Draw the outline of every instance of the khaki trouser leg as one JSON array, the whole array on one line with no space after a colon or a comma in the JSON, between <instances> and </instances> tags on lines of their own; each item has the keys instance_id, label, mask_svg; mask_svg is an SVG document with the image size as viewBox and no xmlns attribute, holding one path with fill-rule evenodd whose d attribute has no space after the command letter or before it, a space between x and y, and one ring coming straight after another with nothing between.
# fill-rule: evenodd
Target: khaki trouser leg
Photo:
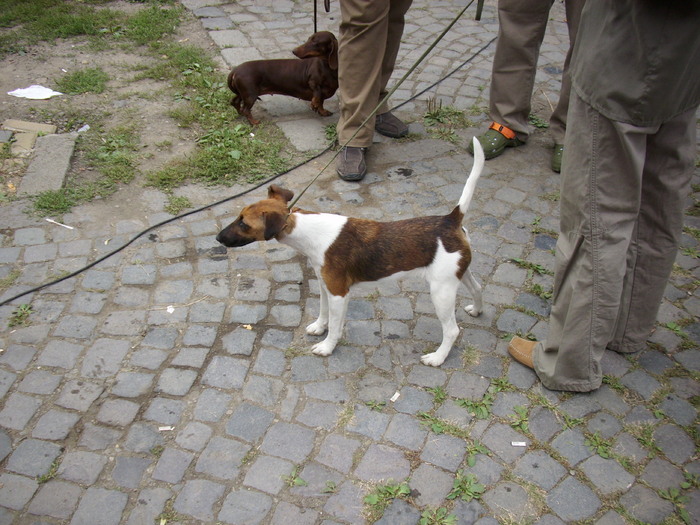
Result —
<instances>
[{"instance_id":1,"label":"khaki trouser leg","mask_svg":"<svg viewBox=\"0 0 700 525\"><path fill-rule=\"evenodd\" d=\"M694 145L694 112L690 112L658 128L642 128L608 120L586 104L573 91L569 115L570 126L565 139L566 155L562 172L561 231L557 244L554 296L547 340L535 346L534 359L535 369L545 387L556 390L589 391L599 387L602 380L600 364L605 349L614 339L621 350L640 349L653 324L675 255L682 224L681 203L689 185L693 155L692 148L678 143Z\"/></svg>"},{"instance_id":2,"label":"khaki trouser leg","mask_svg":"<svg viewBox=\"0 0 700 525\"><path fill-rule=\"evenodd\" d=\"M531 107L531 100L540 48L545 32L550 10L554 0L498 0L499 31L492 69L492 79L490 91L490 113L492 120L507 126L515 132L518 139L526 142L529 132L528 119Z\"/></svg>"},{"instance_id":3,"label":"khaki trouser leg","mask_svg":"<svg viewBox=\"0 0 700 525\"><path fill-rule=\"evenodd\" d=\"M404 15L410 6L413 0L342 0L340 4L341 10L341 19L339 45L339 94L341 102L340 118L337 127L339 142L344 145L349 139L348 145L356 147L367 147L371 145L374 132L374 118L372 118L360 129L362 123L377 105L393 71L404 27ZM387 110L386 105L378 111L383 112ZM355 138L350 139L356 131Z\"/></svg>"},{"instance_id":4,"label":"khaki trouser leg","mask_svg":"<svg viewBox=\"0 0 700 525\"><path fill-rule=\"evenodd\" d=\"M557 104L550 118L550 133L556 144L563 144L566 130L566 121L570 99L571 85L571 81L569 71L571 56L575 42L582 10L585 0L566 0L565 4L569 39L569 46L563 67L560 92Z\"/></svg>"}]
</instances>

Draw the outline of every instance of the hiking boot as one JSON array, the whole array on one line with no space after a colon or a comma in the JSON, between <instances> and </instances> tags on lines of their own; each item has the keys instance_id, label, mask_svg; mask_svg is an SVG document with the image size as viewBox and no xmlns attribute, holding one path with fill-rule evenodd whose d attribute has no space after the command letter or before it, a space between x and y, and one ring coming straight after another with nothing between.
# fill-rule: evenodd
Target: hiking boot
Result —
<instances>
[{"instance_id":1,"label":"hiking boot","mask_svg":"<svg viewBox=\"0 0 700 525\"><path fill-rule=\"evenodd\" d=\"M489 160L500 155L509 147L517 147L525 144L515 136L515 132L503 125L493 122L488 130L483 134L477 138L481 144L484 151L485 159ZM471 142L468 145L468 150L473 156L473 146Z\"/></svg>"},{"instance_id":2,"label":"hiking boot","mask_svg":"<svg viewBox=\"0 0 700 525\"><path fill-rule=\"evenodd\" d=\"M390 112L386 112L376 116L375 123L375 130L382 135L393 138L400 138L406 136L408 133L408 126Z\"/></svg>"},{"instance_id":3,"label":"hiking boot","mask_svg":"<svg viewBox=\"0 0 700 525\"><path fill-rule=\"evenodd\" d=\"M336 170L341 179L348 181L359 181L363 179L366 173L366 169L365 156L366 148L345 146L341 151L336 162Z\"/></svg>"}]
</instances>

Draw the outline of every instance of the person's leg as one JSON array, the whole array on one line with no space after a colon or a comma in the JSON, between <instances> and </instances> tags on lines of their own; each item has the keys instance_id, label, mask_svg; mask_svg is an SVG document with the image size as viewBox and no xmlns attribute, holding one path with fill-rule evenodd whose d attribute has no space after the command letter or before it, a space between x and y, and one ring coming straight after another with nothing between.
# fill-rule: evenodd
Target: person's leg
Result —
<instances>
[{"instance_id":1,"label":"person's leg","mask_svg":"<svg viewBox=\"0 0 700 525\"><path fill-rule=\"evenodd\" d=\"M688 193L695 160L696 131L695 120L696 109L693 109L662 125L656 134L649 136L643 173L640 216L627 257L627 267L614 336L608 348L620 352L635 352L643 349L656 320L657 313L677 254L682 231L684 199Z\"/></svg>"},{"instance_id":2,"label":"person's leg","mask_svg":"<svg viewBox=\"0 0 700 525\"><path fill-rule=\"evenodd\" d=\"M498 0L499 31L493 63L489 105L492 120L513 130L520 141L525 142L529 134L528 119L531 107L531 100L540 48L543 40L553 0Z\"/></svg>"},{"instance_id":3,"label":"person's leg","mask_svg":"<svg viewBox=\"0 0 700 525\"><path fill-rule=\"evenodd\" d=\"M563 144L566 128L566 123L570 97L571 87L571 81L569 72L569 68L572 52L575 42L582 10L586 0L566 0L565 5L570 45L564 62L559 99L550 119L550 132L554 140L555 144Z\"/></svg>"},{"instance_id":4,"label":"person's leg","mask_svg":"<svg viewBox=\"0 0 700 525\"><path fill-rule=\"evenodd\" d=\"M608 120L572 93L569 117L570 125L565 138L566 155L562 172L560 232L556 249L555 285L547 340L536 345L533 353L534 367L544 386L555 390L590 391L598 388L602 380L600 362L605 349L612 338L620 305L628 249L639 215L642 190L642 176L648 130Z\"/></svg>"},{"instance_id":5,"label":"person's leg","mask_svg":"<svg viewBox=\"0 0 700 525\"><path fill-rule=\"evenodd\" d=\"M405 22L405 15L411 5L413 0L391 0L389 9L386 47L383 58L381 69L380 92L377 102L378 104L387 94L387 85L393 73L403 33ZM390 108L386 102L379 109L377 113L380 114L387 112Z\"/></svg>"},{"instance_id":6,"label":"person's leg","mask_svg":"<svg viewBox=\"0 0 700 525\"><path fill-rule=\"evenodd\" d=\"M341 145L347 144L353 147L367 147L371 145L374 132L374 119L370 119L364 126L361 125L377 104L381 87L383 58L386 50L390 0L342 0L340 4L341 10L341 22L339 36L339 79L340 117L337 127L338 139Z\"/></svg>"}]
</instances>

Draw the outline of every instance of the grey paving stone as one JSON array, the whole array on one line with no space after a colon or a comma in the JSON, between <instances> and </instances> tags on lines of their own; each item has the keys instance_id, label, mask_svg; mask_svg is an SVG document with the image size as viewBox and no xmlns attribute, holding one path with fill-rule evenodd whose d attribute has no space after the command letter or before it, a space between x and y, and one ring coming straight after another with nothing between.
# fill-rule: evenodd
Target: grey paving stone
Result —
<instances>
[{"instance_id":1,"label":"grey paving stone","mask_svg":"<svg viewBox=\"0 0 700 525\"><path fill-rule=\"evenodd\" d=\"M62 440L66 438L80 418L78 414L51 409L39 418L32 432L32 437L39 439L56 440Z\"/></svg>"},{"instance_id":2,"label":"grey paving stone","mask_svg":"<svg viewBox=\"0 0 700 525\"><path fill-rule=\"evenodd\" d=\"M481 438L482 443L504 461L508 463L512 463L526 453L526 447L517 447L512 445L513 442L528 442L527 438L514 430L509 426L498 423L491 425Z\"/></svg>"},{"instance_id":3,"label":"grey paving stone","mask_svg":"<svg viewBox=\"0 0 700 525\"><path fill-rule=\"evenodd\" d=\"M166 447L161 455L151 476L154 479L173 484L179 483L182 479L185 472L195 456L194 454L170 447Z\"/></svg>"},{"instance_id":4,"label":"grey paving stone","mask_svg":"<svg viewBox=\"0 0 700 525\"><path fill-rule=\"evenodd\" d=\"M309 400L304 407L304 408L298 415L296 419L300 422L310 427L331 430L335 427L340 414L339 409L336 404L325 403L313 400Z\"/></svg>"},{"instance_id":5,"label":"grey paving stone","mask_svg":"<svg viewBox=\"0 0 700 525\"><path fill-rule=\"evenodd\" d=\"M278 349L287 350L293 342L293 333L275 329L270 329L265 332L260 342L262 346L280 348Z\"/></svg>"},{"instance_id":6,"label":"grey paving stone","mask_svg":"<svg viewBox=\"0 0 700 525\"><path fill-rule=\"evenodd\" d=\"M402 499L394 499L384 512L381 518L375 522L375 525L402 525L418 523L421 517L421 512L417 509Z\"/></svg>"},{"instance_id":7,"label":"grey paving stone","mask_svg":"<svg viewBox=\"0 0 700 525\"><path fill-rule=\"evenodd\" d=\"M453 512L457 517L457 525L471 525L483 522L483 519L479 521L479 517L484 515L486 513L486 509L478 501L474 500L467 502L460 500L455 505ZM483 518L490 520L493 518Z\"/></svg>"},{"instance_id":8,"label":"grey paving stone","mask_svg":"<svg viewBox=\"0 0 700 525\"><path fill-rule=\"evenodd\" d=\"M681 469L662 459L658 458L653 458L645 467L640 479L656 490L663 490L668 491L669 489L679 487L684 480L684 475Z\"/></svg>"},{"instance_id":9,"label":"grey paving stone","mask_svg":"<svg viewBox=\"0 0 700 525\"><path fill-rule=\"evenodd\" d=\"M681 464L690 460L694 453L694 445L688 434L678 427L674 425L667 424L659 426L654 432L653 437L656 444L669 460L677 464Z\"/></svg>"},{"instance_id":10,"label":"grey paving stone","mask_svg":"<svg viewBox=\"0 0 700 525\"><path fill-rule=\"evenodd\" d=\"M127 265L122 268L121 279L122 284L127 285L151 285L155 283L157 272L156 266L151 264L145 265Z\"/></svg>"},{"instance_id":11,"label":"grey paving stone","mask_svg":"<svg viewBox=\"0 0 700 525\"><path fill-rule=\"evenodd\" d=\"M135 398L143 395L152 390L152 383L154 378L153 374L138 372L130 372L119 372L116 376L116 380L111 390L112 394L120 397Z\"/></svg>"},{"instance_id":12,"label":"grey paving stone","mask_svg":"<svg viewBox=\"0 0 700 525\"><path fill-rule=\"evenodd\" d=\"M130 358L130 362L133 366L145 368L152 370L158 369L168 356L168 355L165 351L151 348L143 348L133 352Z\"/></svg>"},{"instance_id":13,"label":"grey paving stone","mask_svg":"<svg viewBox=\"0 0 700 525\"><path fill-rule=\"evenodd\" d=\"M4 460L13 450L12 445L12 440L4 431L0 430L0 461Z\"/></svg>"},{"instance_id":14,"label":"grey paving stone","mask_svg":"<svg viewBox=\"0 0 700 525\"><path fill-rule=\"evenodd\" d=\"M120 521L121 515L127 503L128 499L127 494L114 490L109 490L98 487L89 487L82 498L78 507L71 521L71 525L117 525ZM109 512L104 511L109 508Z\"/></svg>"},{"instance_id":15,"label":"grey paving stone","mask_svg":"<svg viewBox=\"0 0 700 525\"><path fill-rule=\"evenodd\" d=\"M167 350L172 349L174 346L179 334L177 329L174 327L166 327L156 326L149 329L141 343L145 346Z\"/></svg>"},{"instance_id":16,"label":"grey paving stone","mask_svg":"<svg viewBox=\"0 0 700 525\"><path fill-rule=\"evenodd\" d=\"M82 287L87 290L105 291L111 289L115 280L114 272L110 271L89 269L82 276Z\"/></svg>"},{"instance_id":17,"label":"grey paving stone","mask_svg":"<svg viewBox=\"0 0 700 525\"><path fill-rule=\"evenodd\" d=\"M173 359L171 363L173 366L177 366L197 368L201 368L203 365L207 357L210 350L209 348L181 348Z\"/></svg>"},{"instance_id":18,"label":"grey paving stone","mask_svg":"<svg viewBox=\"0 0 700 525\"><path fill-rule=\"evenodd\" d=\"M197 372L193 370L174 368L167 368L161 373L156 386L155 391L175 396L183 396L188 393L197 377Z\"/></svg>"},{"instance_id":19,"label":"grey paving stone","mask_svg":"<svg viewBox=\"0 0 700 525\"><path fill-rule=\"evenodd\" d=\"M155 426L150 424L137 422L132 424L127 434L126 440L123 447L133 452L142 453L150 453L153 448L164 444L164 439Z\"/></svg>"},{"instance_id":20,"label":"grey paving stone","mask_svg":"<svg viewBox=\"0 0 700 525\"><path fill-rule=\"evenodd\" d=\"M366 436L374 440L379 440L386 430L390 421L390 415L374 411L365 405L356 404L354 408L354 415L346 427L349 431Z\"/></svg>"},{"instance_id":21,"label":"grey paving stone","mask_svg":"<svg viewBox=\"0 0 700 525\"><path fill-rule=\"evenodd\" d=\"M6 400L4 408L0 412L0 426L15 430L20 430L24 429L29 421L37 411L41 405L41 400L37 398L15 392Z\"/></svg>"},{"instance_id":22,"label":"grey paving stone","mask_svg":"<svg viewBox=\"0 0 700 525\"><path fill-rule=\"evenodd\" d=\"M144 418L150 420L155 421L164 425L174 425L178 423L182 414L185 409L185 404L183 401L166 398L158 397L152 400L144 414Z\"/></svg>"},{"instance_id":23,"label":"grey paving stone","mask_svg":"<svg viewBox=\"0 0 700 525\"><path fill-rule=\"evenodd\" d=\"M353 465L354 455L361 444L358 440L353 439L337 434L329 434L322 443L315 459L319 462L346 474L348 473Z\"/></svg>"},{"instance_id":24,"label":"grey paving stone","mask_svg":"<svg viewBox=\"0 0 700 525\"><path fill-rule=\"evenodd\" d=\"M29 346L21 345L9 345L5 352L0 355L0 364L6 365L16 371L22 371L27 367L33 358L36 352L35 349Z\"/></svg>"},{"instance_id":25,"label":"grey paving stone","mask_svg":"<svg viewBox=\"0 0 700 525\"><path fill-rule=\"evenodd\" d=\"M260 278L252 278L244 277L239 280L233 295L235 300L245 302L249 301L256 302L262 302L267 300L269 296L271 288L271 284L269 280Z\"/></svg>"},{"instance_id":26,"label":"grey paving stone","mask_svg":"<svg viewBox=\"0 0 700 525\"><path fill-rule=\"evenodd\" d=\"M202 383L209 386L227 389L239 389L243 387L244 381L248 370L249 364L248 360L239 359L226 356L214 356L202 377Z\"/></svg>"},{"instance_id":27,"label":"grey paving stone","mask_svg":"<svg viewBox=\"0 0 700 525\"><path fill-rule=\"evenodd\" d=\"M158 516L162 513L166 502L171 496L170 491L164 488L156 487L158 488L148 488L139 492L136 502L129 515L126 525L139 525L154 522Z\"/></svg>"},{"instance_id":28,"label":"grey paving stone","mask_svg":"<svg viewBox=\"0 0 700 525\"><path fill-rule=\"evenodd\" d=\"M118 456L115 461L111 474L112 479L120 486L129 489L134 489L138 488L146 470L152 463L151 459L142 457L126 456Z\"/></svg>"},{"instance_id":29,"label":"grey paving stone","mask_svg":"<svg viewBox=\"0 0 700 525\"><path fill-rule=\"evenodd\" d=\"M255 442L265 433L274 419L274 413L249 403L245 403L238 404L226 425L226 432L231 435L249 442Z\"/></svg>"},{"instance_id":30,"label":"grey paving stone","mask_svg":"<svg viewBox=\"0 0 700 525\"><path fill-rule=\"evenodd\" d=\"M605 459L599 456L595 455L582 462L580 467L596 488L604 495L624 491L630 488L634 481L634 477L630 474L618 463L612 459Z\"/></svg>"},{"instance_id":31,"label":"grey paving stone","mask_svg":"<svg viewBox=\"0 0 700 525\"><path fill-rule=\"evenodd\" d=\"M291 379L294 381L317 381L325 379L329 376L325 366L324 360L316 356L308 355L303 355L298 357L294 357L291 362Z\"/></svg>"},{"instance_id":32,"label":"grey paving stone","mask_svg":"<svg viewBox=\"0 0 700 525\"><path fill-rule=\"evenodd\" d=\"M11 387L17 377L17 375L11 372L1 369L0 370L0 398L4 398L7 393Z\"/></svg>"},{"instance_id":33,"label":"grey paving stone","mask_svg":"<svg viewBox=\"0 0 700 525\"><path fill-rule=\"evenodd\" d=\"M272 525L312 525L316 523L318 519L318 512L307 507L294 505L286 502L281 502L275 510L270 523Z\"/></svg>"},{"instance_id":34,"label":"grey paving stone","mask_svg":"<svg viewBox=\"0 0 700 525\"><path fill-rule=\"evenodd\" d=\"M533 503L529 499L526 490L521 486L509 481L505 481L498 484L493 488L486 491L482 496L482 500L491 510L495 516L505 518L512 519L516 522L523 523L534 518L537 513Z\"/></svg>"},{"instance_id":35,"label":"grey paving stone","mask_svg":"<svg viewBox=\"0 0 700 525\"><path fill-rule=\"evenodd\" d=\"M443 470L422 462L411 475L410 486L416 502L421 507L427 506L434 508L439 507L443 502L452 489L454 477Z\"/></svg>"},{"instance_id":36,"label":"grey paving stone","mask_svg":"<svg viewBox=\"0 0 700 525\"><path fill-rule=\"evenodd\" d=\"M257 458L246 474L242 484L269 494L275 495L279 493L285 485L284 478L291 475L295 467L292 462L278 458L264 455Z\"/></svg>"},{"instance_id":37,"label":"grey paving stone","mask_svg":"<svg viewBox=\"0 0 700 525\"><path fill-rule=\"evenodd\" d=\"M695 420L697 416L697 411L693 405L673 394L670 394L665 397L660 406L665 415L672 419L676 423L681 426L690 426Z\"/></svg>"},{"instance_id":38,"label":"grey paving stone","mask_svg":"<svg viewBox=\"0 0 700 525\"><path fill-rule=\"evenodd\" d=\"M625 494L620 497L619 502L623 509L633 518L642 522L654 524L662 523L674 510L673 504L669 501L663 499L652 490L637 483Z\"/></svg>"},{"instance_id":39,"label":"grey paving stone","mask_svg":"<svg viewBox=\"0 0 700 525\"><path fill-rule=\"evenodd\" d=\"M315 433L311 430L298 425L283 422L279 422L272 425L267 432L264 438L260 448L262 452L286 459L298 463L304 461L310 453L314 445Z\"/></svg>"},{"instance_id":40,"label":"grey paving stone","mask_svg":"<svg viewBox=\"0 0 700 525\"><path fill-rule=\"evenodd\" d=\"M281 376L286 369L287 363L284 353L280 350L261 348L258 353L253 366L253 371L262 374L276 376Z\"/></svg>"},{"instance_id":41,"label":"grey paving stone","mask_svg":"<svg viewBox=\"0 0 700 525\"><path fill-rule=\"evenodd\" d=\"M207 480L197 479L186 481L181 491L175 500L173 507L177 512L187 515L192 516L197 519L210 522L214 520L214 512L213 508L217 500L222 497L225 489L223 485Z\"/></svg>"},{"instance_id":42,"label":"grey paving stone","mask_svg":"<svg viewBox=\"0 0 700 525\"><path fill-rule=\"evenodd\" d=\"M290 494L304 498L318 498L325 497L329 492L329 487L334 487L343 481L343 475L316 462L312 462L305 465L301 472L296 473L297 477L304 482L290 486ZM290 485L289 476L284 480Z\"/></svg>"},{"instance_id":43,"label":"grey paving stone","mask_svg":"<svg viewBox=\"0 0 700 525\"><path fill-rule=\"evenodd\" d=\"M410 465L400 449L380 444L372 444L359 462L358 466L355 470L355 475L362 480L370 482L379 482L383 480L394 480L398 482L406 479L410 473Z\"/></svg>"},{"instance_id":44,"label":"grey paving stone","mask_svg":"<svg viewBox=\"0 0 700 525\"><path fill-rule=\"evenodd\" d=\"M613 416L604 412L597 412L592 418L588 420L587 425L588 431L594 434L599 434L603 439L608 439L618 434L622 427L619 421Z\"/></svg>"},{"instance_id":45,"label":"grey paving stone","mask_svg":"<svg viewBox=\"0 0 700 525\"><path fill-rule=\"evenodd\" d=\"M529 430L536 439L541 442L547 442L562 429L562 425L557 417L552 410L542 407L535 407L531 409L528 419Z\"/></svg>"},{"instance_id":46,"label":"grey paving stone","mask_svg":"<svg viewBox=\"0 0 700 525\"><path fill-rule=\"evenodd\" d=\"M195 323L217 323L222 321L226 305L224 302L206 302L202 301L192 305L189 314L189 321Z\"/></svg>"},{"instance_id":47,"label":"grey paving stone","mask_svg":"<svg viewBox=\"0 0 700 525\"><path fill-rule=\"evenodd\" d=\"M481 400L486 392L490 384L487 379L473 374L462 372L454 372L451 377L446 388L447 393L452 397L471 400Z\"/></svg>"},{"instance_id":48,"label":"grey paving stone","mask_svg":"<svg viewBox=\"0 0 700 525\"><path fill-rule=\"evenodd\" d=\"M199 472L225 480L236 479L243 459L249 451L250 447L237 441L215 436L209 442L200 455L195 467L195 471Z\"/></svg>"},{"instance_id":49,"label":"grey paving stone","mask_svg":"<svg viewBox=\"0 0 700 525\"><path fill-rule=\"evenodd\" d=\"M240 489L231 491L225 499L218 515L218 520L227 524L236 525L243 523L253 525L257 525L263 521L272 507L273 501L271 497L253 490Z\"/></svg>"},{"instance_id":50,"label":"grey paving stone","mask_svg":"<svg viewBox=\"0 0 700 525\"><path fill-rule=\"evenodd\" d=\"M101 312L107 300L107 295L103 293L87 292L77 292L73 301L70 311L77 314L97 314Z\"/></svg>"},{"instance_id":51,"label":"grey paving stone","mask_svg":"<svg viewBox=\"0 0 700 525\"><path fill-rule=\"evenodd\" d=\"M546 497L546 501L548 505L562 520L567 521L588 519L596 513L601 505L599 498L586 486L574 478L569 476L550 492Z\"/></svg>"},{"instance_id":52,"label":"grey paving stone","mask_svg":"<svg viewBox=\"0 0 700 525\"><path fill-rule=\"evenodd\" d=\"M212 434L212 429L207 425L197 422L189 422L178 434L175 440L177 444L186 449L194 451L201 451L205 446Z\"/></svg>"},{"instance_id":53,"label":"grey paving stone","mask_svg":"<svg viewBox=\"0 0 700 525\"><path fill-rule=\"evenodd\" d=\"M121 366L122 361L129 350L129 342L125 340L106 338L99 338L88 350L83 361L81 371L82 375L89 378L104 378L116 375Z\"/></svg>"},{"instance_id":54,"label":"grey paving stone","mask_svg":"<svg viewBox=\"0 0 700 525\"><path fill-rule=\"evenodd\" d=\"M205 389L200 394L195 407L194 414L195 419L202 421L214 422L219 421L224 414L232 398L231 395L212 389Z\"/></svg>"},{"instance_id":55,"label":"grey paving stone","mask_svg":"<svg viewBox=\"0 0 700 525\"><path fill-rule=\"evenodd\" d=\"M514 474L540 487L546 491L551 490L562 478L568 472L565 468L543 451L539 450L535 450L527 453L521 458L517 462L514 470Z\"/></svg>"},{"instance_id":56,"label":"grey paving stone","mask_svg":"<svg viewBox=\"0 0 700 525\"><path fill-rule=\"evenodd\" d=\"M364 496L362 489L349 481L345 481L338 489L328 500L322 509L329 515L350 523L362 523L363 519L362 515L363 507L362 499Z\"/></svg>"},{"instance_id":57,"label":"grey paving stone","mask_svg":"<svg viewBox=\"0 0 700 525\"><path fill-rule=\"evenodd\" d=\"M183 337L183 344L187 346L196 346L211 347L216 339L216 327L197 325L190 325L187 329Z\"/></svg>"},{"instance_id":58,"label":"grey paving stone","mask_svg":"<svg viewBox=\"0 0 700 525\"><path fill-rule=\"evenodd\" d=\"M122 434L123 432L119 430L102 426L86 423L84 426L79 442L78 441L79 446L84 447L90 450L103 450L115 444Z\"/></svg>"},{"instance_id":59,"label":"grey paving stone","mask_svg":"<svg viewBox=\"0 0 700 525\"><path fill-rule=\"evenodd\" d=\"M78 505L78 501L82 493L80 486L70 483L58 480L52 480L42 485L31 502L28 508L29 513L42 516L48 516L59 519L68 519L73 513Z\"/></svg>"},{"instance_id":60,"label":"grey paving stone","mask_svg":"<svg viewBox=\"0 0 700 525\"><path fill-rule=\"evenodd\" d=\"M134 419L140 408L140 404L121 399L111 399L104 402L99 411L96 417L98 421L109 425L113 425L123 427L128 426Z\"/></svg>"},{"instance_id":61,"label":"grey paving stone","mask_svg":"<svg viewBox=\"0 0 700 525\"><path fill-rule=\"evenodd\" d=\"M234 355L239 355L250 356L253 351L255 340L257 335L254 331L239 327L222 337L222 344L227 353ZM247 306L246 309L251 310Z\"/></svg>"},{"instance_id":62,"label":"grey paving stone","mask_svg":"<svg viewBox=\"0 0 700 525\"><path fill-rule=\"evenodd\" d=\"M57 337L64 337L74 339L89 339L93 334L97 325L97 319L93 317L75 315L66 316L59 321L52 334Z\"/></svg>"},{"instance_id":63,"label":"grey paving stone","mask_svg":"<svg viewBox=\"0 0 700 525\"><path fill-rule=\"evenodd\" d=\"M416 451L421 450L425 442L428 433L416 418L410 416L405 414L397 414L393 416L385 434L385 438L401 447Z\"/></svg>"},{"instance_id":64,"label":"grey paving stone","mask_svg":"<svg viewBox=\"0 0 700 525\"><path fill-rule=\"evenodd\" d=\"M581 432L575 429L567 429L558 435L551 443L554 450L567 460L570 466L574 466L592 455L590 451L585 445L585 438Z\"/></svg>"},{"instance_id":65,"label":"grey paving stone","mask_svg":"<svg viewBox=\"0 0 700 525\"><path fill-rule=\"evenodd\" d=\"M38 488L38 483L33 479L22 476L6 473L0 473L0 505L13 510L21 510L32 497Z\"/></svg>"},{"instance_id":66,"label":"grey paving stone","mask_svg":"<svg viewBox=\"0 0 700 525\"><path fill-rule=\"evenodd\" d=\"M107 462L107 458L93 452L79 451L67 452L62 460L57 472L58 477L81 484L88 485L95 483Z\"/></svg>"},{"instance_id":67,"label":"grey paving stone","mask_svg":"<svg viewBox=\"0 0 700 525\"><path fill-rule=\"evenodd\" d=\"M61 454L61 448L55 444L40 440L34 439L26 439L19 444L8 458L6 465L6 469L12 472L32 477L37 477L46 474L50 469L53 462Z\"/></svg>"},{"instance_id":68,"label":"grey paving stone","mask_svg":"<svg viewBox=\"0 0 700 525\"><path fill-rule=\"evenodd\" d=\"M659 382L647 373L641 370L636 370L624 375L621 379L621 383L631 390L639 394L643 398L648 401L662 385Z\"/></svg>"},{"instance_id":69,"label":"grey paving stone","mask_svg":"<svg viewBox=\"0 0 700 525\"><path fill-rule=\"evenodd\" d=\"M406 386L400 390L400 396L393 404L394 408L399 412L416 415L416 414L429 411L433 406L433 396L423 390L408 386ZM391 398L390 394L383 399ZM389 385L390 389L394 385Z\"/></svg>"}]
</instances>

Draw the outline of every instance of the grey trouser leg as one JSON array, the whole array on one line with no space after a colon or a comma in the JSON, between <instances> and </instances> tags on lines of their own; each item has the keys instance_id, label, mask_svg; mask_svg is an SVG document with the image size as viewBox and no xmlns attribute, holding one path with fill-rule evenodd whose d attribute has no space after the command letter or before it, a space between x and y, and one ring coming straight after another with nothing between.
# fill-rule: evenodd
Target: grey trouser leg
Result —
<instances>
[{"instance_id":1,"label":"grey trouser leg","mask_svg":"<svg viewBox=\"0 0 700 525\"><path fill-rule=\"evenodd\" d=\"M341 22L339 36L339 77L340 117L337 127L339 143L344 144L350 140L348 145L356 147L369 147L372 143L375 119L371 118L360 130L362 124L386 93L386 87L394 68L404 27L404 16L413 0L340 0ZM387 103L378 109L377 115L389 110ZM350 139L356 131L354 138Z\"/></svg>"},{"instance_id":2,"label":"grey trouser leg","mask_svg":"<svg viewBox=\"0 0 700 525\"><path fill-rule=\"evenodd\" d=\"M527 121L531 111L531 101L541 45L543 41L553 0L498 0L499 32L493 64L490 94L490 113L492 120L505 125L515 131L517 138L524 142L528 138L530 126ZM565 61L559 100L551 117L550 130L556 143L563 144L571 85L568 71L571 52L574 44L584 0L566 0L566 8L570 45Z\"/></svg>"},{"instance_id":3,"label":"grey trouser leg","mask_svg":"<svg viewBox=\"0 0 700 525\"><path fill-rule=\"evenodd\" d=\"M589 391L599 387L602 380L600 362L606 347L622 352L633 352L642 349L655 321L662 296L676 256L683 224L683 203L689 189L695 154L695 110L687 112L660 126L640 127L608 120L584 102L573 91L569 115L570 126L565 141L566 154L562 171L560 235L557 242L554 293L547 340L536 345L534 353L535 369L544 386L556 390Z\"/></svg>"}]
</instances>

